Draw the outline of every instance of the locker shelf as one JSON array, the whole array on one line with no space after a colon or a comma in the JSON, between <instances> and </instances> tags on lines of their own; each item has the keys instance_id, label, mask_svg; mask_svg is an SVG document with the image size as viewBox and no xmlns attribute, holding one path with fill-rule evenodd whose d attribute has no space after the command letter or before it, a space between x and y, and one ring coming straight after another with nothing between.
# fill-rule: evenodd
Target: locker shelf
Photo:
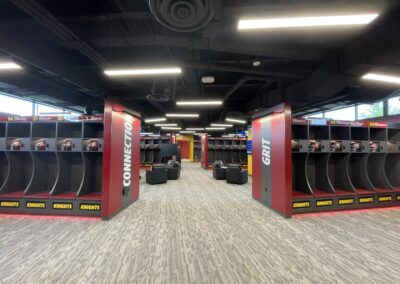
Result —
<instances>
[{"instance_id":1,"label":"locker shelf","mask_svg":"<svg viewBox=\"0 0 400 284\"><path fill-rule=\"evenodd\" d=\"M57 137L60 138L82 138L82 123L80 122L59 122L58 124Z\"/></svg>"},{"instance_id":2,"label":"locker shelf","mask_svg":"<svg viewBox=\"0 0 400 284\"><path fill-rule=\"evenodd\" d=\"M19 122L17 123L9 123L7 129L7 137L14 138L29 138L31 135L31 123Z\"/></svg>"},{"instance_id":3,"label":"locker shelf","mask_svg":"<svg viewBox=\"0 0 400 284\"><path fill-rule=\"evenodd\" d=\"M83 138L103 138L103 130L104 126L102 122L84 122L83 127Z\"/></svg>"},{"instance_id":4,"label":"locker shelf","mask_svg":"<svg viewBox=\"0 0 400 284\"><path fill-rule=\"evenodd\" d=\"M34 122L36 123L32 123L32 137L35 138L55 138L56 136L56 124L54 123L46 123Z\"/></svg>"}]
</instances>

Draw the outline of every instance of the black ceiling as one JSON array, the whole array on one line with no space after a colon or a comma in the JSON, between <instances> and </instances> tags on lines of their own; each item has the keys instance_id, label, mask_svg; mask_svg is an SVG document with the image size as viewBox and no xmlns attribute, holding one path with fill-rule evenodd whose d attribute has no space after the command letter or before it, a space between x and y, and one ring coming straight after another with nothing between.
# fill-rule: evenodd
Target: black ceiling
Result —
<instances>
[{"instance_id":1,"label":"black ceiling","mask_svg":"<svg viewBox=\"0 0 400 284\"><path fill-rule=\"evenodd\" d=\"M368 70L399 72L400 56L400 3L396 0L341 0L323 1L301 0L212 0L212 17L203 20L204 27L188 32L176 31L161 24L150 11L148 0L71 0L67 1L41 0L6 0L0 2L0 59L11 58L25 67L22 72L0 73L0 90L43 102L56 104L67 108L79 110L84 106L101 107L104 97L115 97L143 113L145 117L156 116L168 111L177 111L175 104L176 99L209 98L225 99L223 108L197 110L201 113L201 120L185 125L204 126L211 122L221 120L227 115L246 118L255 110L274 105L283 101L289 101L298 114L315 111L326 105L350 104L371 101L390 95L395 89L391 86L367 84L359 79ZM236 29L239 18L253 16L279 16L321 14L359 13L378 12L380 17L370 25L361 27L304 30L243 32ZM180 77L114 79L105 77L102 70L112 67L162 65L180 65L184 71ZM158 94L167 94L171 100L166 103L149 102L146 97L152 90ZM172 4L176 2L205 3L207 0L150 0ZM200 83L203 75L215 75L215 83L208 85ZM262 62L258 68L251 64L255 59Z\"/></svg>"}]
</instances>

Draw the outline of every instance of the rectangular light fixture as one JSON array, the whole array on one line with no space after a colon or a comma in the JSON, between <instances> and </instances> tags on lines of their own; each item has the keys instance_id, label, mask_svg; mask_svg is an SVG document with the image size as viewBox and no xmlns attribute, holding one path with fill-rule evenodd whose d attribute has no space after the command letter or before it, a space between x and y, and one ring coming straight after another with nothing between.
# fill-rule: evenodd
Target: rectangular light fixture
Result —
<instances>
[{"instance_id":1,"label":"rectangular light fixture","mask_svg":"<svg viewBox=\"0 0 400 284\"><path fill-rule=\"evenodd\" d=\"M224 130L226 129L223 127L206 127L205 129L209 131L213 131Z\"/></svg>"},{"instance_id":2,"label":"rectangular light fixture","mask_svg":"<svg viewBox=\"0 0 400 284\"><path fill-rule=\"evenodd\" d=\"M156 124L153 126L160 127L174 127L179 126L175 123L159 123L161 124Z\"/></svg>"},{"instance_id":3,"label":"rectangular light fixture","mask_svg":"<svg viewBox=\"0 0 400 284\"><path fill-rule=\"evenodd\" d=\"M166 118L152 118L150 119L145 119L145 123L152 123L157 122L166 121Z\"/></svg>"},{"instance_id":4,"label":"rectangular light fixture","mask_svg":"<svg viewBox=\"0 0 400 284\"><path fill-rule=\"evenodd\" d=\"M226 118L225 121L230 122L242 124L246 124L247 123L246 120L235 119L231 118Z\"/></svg>"},{"instance_id":5,"label":"rectangular light fixture","mask_svg":"<svg viewBox=\"0 0 400 284\"><path fill-rule=\"evenodd\" d=\"M218 106L223 104L223 102L221 101L216 100L214 101L209 101L205 100L203 101L178 101L176 104L179 106Z\"/></svg>"},{"instance_id":6,"label":"rectangular light fixture","mask_svg":"<svg viewBox=\"0 0 400 284\"><path fill-rule=\"evenodd\" d=\"M374 73L368 73L362 77L362 79L369 80L384 82L396 84L400 84L400 76L392 76L380 74Z\"/></svg>"},{"instance_id":7,"label":"rectangular light fixture","mask_svg":"<svg viewBox=\"0 0 400 284\"><path fill-rule=\"evenodd\" d=\"M180 131L181 134L193 134L196 132L194 131L190 131L184 130L186 131Z\"/></svg>"},{"instance_id":8,"label":"rectangular light fixture","mask_svg":"<svg viewBox=\"0 0 400 284\"><path fill-rule=\"evenodd\" d=\"M198 118L199 116L199 114L187 113L169 113L165 115L167 116L165 117L185 118Z\"/></svg>"},{"instance_id":9,"label":"rectangular light fixture","mask_svg":"<svg viewBox=\"0 0 400 284\"><path fill-rule=\"evenodd\" d=\"M191 131L202 131L205 129L203 128L186 128L186 130Z\"/></svg>"},{"instance_id":10,"label":"rectangular light fixture","mask_svg":"<svg viewBox=\"0 0 400 284\"><path fill-rule=\"evenodd\" d=\"M239 20L238 27L239 30L257 29L291 28L302 27L345 26L346 25L365 25L371 22L378 17L378 14L358 14L354 15L327 16L307 17L281 18L253 19L245 19Z\"/></svg>"},{"instance_id":11,"label":"rectangular light fixture","mask_svg":"<svg viewBox=\"0 0 400 284\"><path fill-rule=\"evenodd\" d=\"M203 76L202 79L202 83L207 84L211 84L215 82L215 77L213 76Z\"/></svg>"},{"instance_id":12,"label":"rectangular light fixture","mask_svg":"<svg viewBox=\"0 0 400 284\"><path fill-rule=\"evenodd\" d=\"M211 126L214 127L233 127L233 125L231 124L224 124L216 123L212 123Z\"/></svg>"},{"instance_id":13,"label":"rectangular light fixture","mask_svg":"<svg viewBox=\"0 0 400 284\"><path fill-rule=\"evenodd\" d=\"M166 130L181 130L181 128L179 127L161 127L161 129Z\"/></svg>"},{"instance_id":14,"label":"rectangular light fixture","mask_svg":"<svg viewBox=\"0 0 400 284\"><path fill-rule=\"evenodd\" d=\"M181 68L177 67L170 67L166 68L154 68L132 69L113 69L105 70L104 73L109 76L141 76L158 75L179 74L183 73L182 72Z\"/></svg>"},{"instance_id":15,"label":"rectangular light fixture","mask_svg":"<svg viewBox=\"0 0 400 284\"><path fill-rule=\"evenodd\" d=\"M141 132L140 134L141 136L150 135L148 136L153 135L153 132Z\"/></svg>"},{"instance_id":16,"label":"rectangular light fixture","mask_svg":"<svg viewBox=\"0 0 400 284\"><path fill-rule=\"evenodd\" d=\"M11 62L0 62L0 70L14 70L21 69L23 68L19 65L15 63Z\"/></svg>"}]
</instances>

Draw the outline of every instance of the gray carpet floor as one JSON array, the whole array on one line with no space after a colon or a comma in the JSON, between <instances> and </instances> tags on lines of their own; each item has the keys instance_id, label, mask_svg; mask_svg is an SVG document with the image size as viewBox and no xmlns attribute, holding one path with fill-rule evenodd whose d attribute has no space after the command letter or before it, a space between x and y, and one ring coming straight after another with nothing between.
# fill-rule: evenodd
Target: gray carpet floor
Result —
<instances>
[{"instance_id":1,"label":"gray carpet floor","mask_svg":"<svg viewBox=\"0 0 400 284\"><path fill-rule=\"evenodd\" d=\"M11 216L0 216L0 283L400 283L400 212L399 208L371 211L361 211L307 216L285 219L252 199L250 183L244 186L231 185L213 179L210 171L201 170L198 163L184 163L180 180L157 186L150 186L141 181L141 193L140 200L109 221L87 219Z\"/></svg>"}]
</instances>

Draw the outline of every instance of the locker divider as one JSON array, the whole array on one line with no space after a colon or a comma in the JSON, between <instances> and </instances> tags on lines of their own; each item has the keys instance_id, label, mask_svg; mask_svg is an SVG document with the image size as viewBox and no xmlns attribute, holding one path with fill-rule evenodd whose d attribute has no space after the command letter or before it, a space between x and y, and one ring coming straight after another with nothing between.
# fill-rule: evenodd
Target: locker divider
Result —
<instances>
[{"instance_id":1,"label":"locker divider","mask_svg":"<svg viewBox=\"0 0 400 284\"><path fill-rule=\"evenodd\" d=\"M367 166L368 176L373 186L375 191L378 191L383 192L388 190L392 190L392 187L386 175L385 168L385 162L387 154L383 153L370 153L368 159Z\"/></svg>"},{"instance_id":2,"label":"locker divider","mask_svg":"<svg viewBox=\"0 0 400 284\"><path fill-rule=\"evenodd\" d=\"M0 193L6 182L9 175L10 167L8 156L7 156L5 151L0 151Z\"/></svg>"},{"instance_id":3,"label":"locker divider","mask_svg":"<svg viewBox=\"0 0 400 284\"><path fill-rule=\"evenodd\" d=\"M6 153L9 163L9 167L8 175L5 182L4 186L0 189L0 194L5 194L6 196L21 197L24 195L24 192L31 182L33 177L34 172L33 168L34 168L33 160L30 152L26 152L8 151Z\"/></svg>"},{"instance_id":4,"label":"locker divider","mask_svg":"<svg viewBox=\"0 0 400 284\"><path fill-rule=\"evenodd\" d=\"M306 164L306 178L310 188L314 196L327 196L334 195L335 192L329 180L328 173L328 167L329 153L309 153L307 157Z\"/></svg>"},{"instance_id":5,"label":"locker divider","mask_svg":"<svg viewBox=\"0 0 400 284\"><path fill-rule=\"evenodd\" d=\"M50 194L55 197L62 199L75 199L77 192L81 189L85 171L83 156L83 153L79 152L57 152L57 158L59 166L59 172L56 183Z\"/></svg>"},{"instance_id":6,"label":"locker divider","mask_svg":"<svg viewBox=\"0 0 400 284\"><path fill-rule=\"evenodd\" d=\"M369 153L352 153L350 157L349 164L349 173L351 182L354 187L357 194L368 194L374 191L374 187L369 179L367 165L368 167L368 161Z\"/></svg>"},{"instance_id":7,"label":"locker divider","mask_svg":"<svg viewBox=\"0 0 400 284\"><path fill-rule=\"evenodd\" d=\"M77 193L77 198L100 200L101 198L102 179L103 161L100 153L92 152L83 153L83 161L84 171L82 183Z\"/></svg>"},{"instance_id":8,"label":"locker divider","mask_svg":"<svg viewBox=\"0 0 400 284\"><path fill-rule=\"evenodd\" d=\"M59 165L57 157L55 152L31 152L33 163L33 174L31 182L25 190L24 195L32 197L43 198L49 198L50 193L56 184L59 173Z\"/></svg>"},{"instance_id":9,"label":"locker divider","mask_svg":"<svg viewBox=\"0 0 400 284\"><path fill-rule=\"evenodd\" d=\"M400 190L400 153L390 153L386 156L385 163L385 173L388 180L392 189L397 191Z\"/></svg>"},{"instance_id":10,"label":"locker divider","mask_svg":"<svg viewBox=\"0 0 400 284\"><path fill-rule=\"evenodd\" d=\"M353 194L355 193L355 189L350 179L349 172L349 165L350 153L331 153L329 157L328 164L328 176L329 180L333 187L337 195L342 195Z\"/></svg>"}]
</instances>

